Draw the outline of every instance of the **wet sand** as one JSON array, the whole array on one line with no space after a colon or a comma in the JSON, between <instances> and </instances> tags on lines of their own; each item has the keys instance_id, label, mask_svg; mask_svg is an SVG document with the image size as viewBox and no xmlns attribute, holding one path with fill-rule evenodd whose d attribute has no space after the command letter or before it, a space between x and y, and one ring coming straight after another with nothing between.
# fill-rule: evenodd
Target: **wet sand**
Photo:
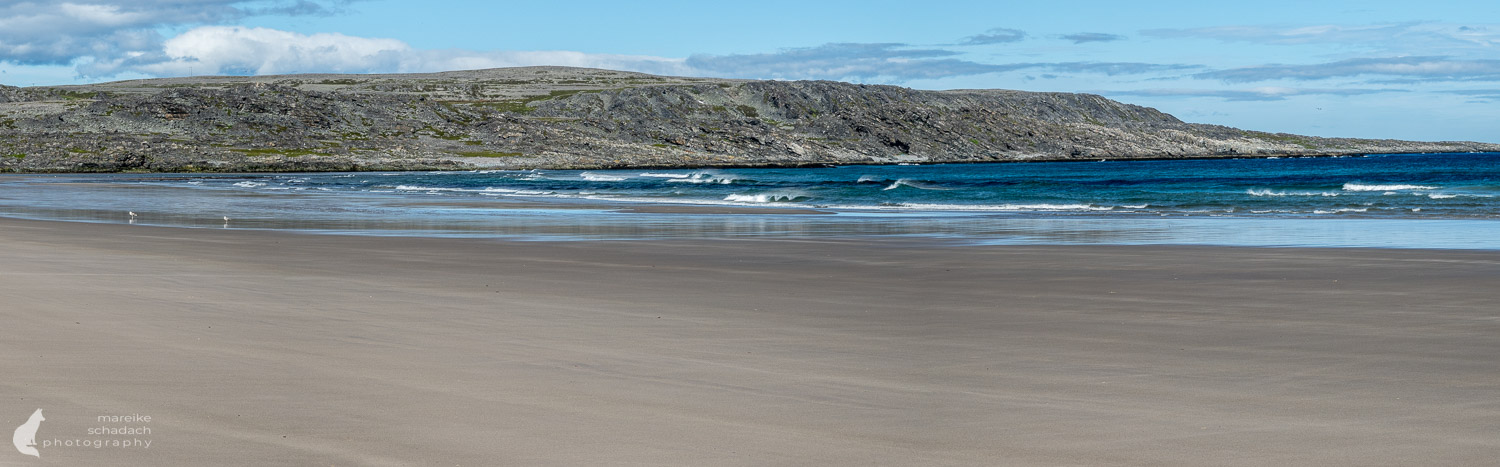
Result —
<instances>
[{"instance_id":1,"label":"wet sand","mask_svg":"<svg viewBox=\"0 0 1500 467\"><path fill-rule=\"evenodd\" d=\"M36 440L150 439L150 448L43 446L39 462L14 451L0 456L3 465L1492 465L1500 447L1500 252L1179 247L953 247L909 241L789 240L528 243L462 239L345 237L245 231L0 220L0 425L18 427L38 407L46 412ZM88 429L149 426L150 435L90 436ZM103 423L98 415L150 415L150 422Z\"/></svg>"}]
</instances>

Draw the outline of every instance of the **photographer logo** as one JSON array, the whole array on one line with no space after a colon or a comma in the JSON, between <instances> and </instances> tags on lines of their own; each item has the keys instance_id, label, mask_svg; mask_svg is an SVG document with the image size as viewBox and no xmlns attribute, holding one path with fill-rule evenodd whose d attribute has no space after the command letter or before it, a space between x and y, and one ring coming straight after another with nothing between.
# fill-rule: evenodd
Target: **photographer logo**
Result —
<instances>
[{"instance_id":1,"label":"photographer logo","mask_svg":"<svg viewBox=\"0 0 1500 467\"><path fill-rule=\"evenodd\" d=\"M40 458L36 445L35 437L40 425L41 421L45 420L42 413L42 409L38 408L30 417L27 422L16 428L13 437L13 444L20 453Z\"/></svg>"}]
</instances>

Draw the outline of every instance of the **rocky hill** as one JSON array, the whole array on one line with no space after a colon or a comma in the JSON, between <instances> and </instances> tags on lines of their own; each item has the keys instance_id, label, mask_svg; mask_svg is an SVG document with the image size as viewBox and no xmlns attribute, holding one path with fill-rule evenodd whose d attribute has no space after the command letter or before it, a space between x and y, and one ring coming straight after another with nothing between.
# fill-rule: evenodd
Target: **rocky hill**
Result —
<instances>
[{"instance_id":1,"label":"rocky hill","mask_svg":"<svg viewBox=\"0 0 1500 467\"><path fill-rule=\"evenodd\" d=\"M405 169L768 166L912 162L957 162L1144 158L1180 158L1411 152L1500 151L1495 144L1322 138L1246 131L1220 126L1186 123L1154 109L1117 102L1096 95L988 90L921 91L903 88L820 81L759 81L667 77L603 70L556 67L532 67L408 75L313 75L171 78L74 86L19 88L0 86L0 172L401 170Z\"/></svg>"}]
</instances>

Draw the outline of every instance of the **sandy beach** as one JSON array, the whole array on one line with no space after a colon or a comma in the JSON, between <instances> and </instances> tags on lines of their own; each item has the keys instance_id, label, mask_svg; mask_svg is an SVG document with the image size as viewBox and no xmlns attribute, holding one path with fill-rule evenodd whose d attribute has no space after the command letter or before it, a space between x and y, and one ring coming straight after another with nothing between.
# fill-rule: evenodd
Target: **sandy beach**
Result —
<instances>
[{"instance_id":1,"label":"sandy beach","mask_svg":"<svg viewBox=\"0 0 1500 467\"><path fill-rule=\"evenodd\" d=\"M549 242L363 237L12 220L0 220L0 423L12 430L40 407L39 459L8 450L0 465L1305 465L1494 465L1500 445L1500 251L1083 246L960 247L908 240ZM150 440L150 447L76 445L94 441ZM90 430L122 427L150 434L92 435ZM117 422L99 416L148 416Z\"/></svg>"}]
</instances>

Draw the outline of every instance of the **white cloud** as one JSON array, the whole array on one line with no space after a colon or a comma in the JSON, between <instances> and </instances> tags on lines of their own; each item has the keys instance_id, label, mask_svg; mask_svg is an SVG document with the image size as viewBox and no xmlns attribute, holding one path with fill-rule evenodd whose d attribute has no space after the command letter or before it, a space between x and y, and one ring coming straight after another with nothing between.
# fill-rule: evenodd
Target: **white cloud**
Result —
<instances>
[{"instance_id":1,"label":"white cloud","mask_svg":"<svg viewBox=\"0 0 1500 467\"><path fill-rule=\"evenodd\" d=\"M80 59L96 62L122 61L136 55L159 53L163 40L158 31L163 29L222 24L252 16L265 15L297 16L331 14L349 0L80 0L69 2L0 1L0 62L28 65L47 65L68 64Z\"/></svg>"},{"instance_id":2,"label":"white cloud","mask_svg":"<svg viewBox=\"0 0 1500 467\"><path fill-rule=\"evenodd\" d=\"M538 65L557 65L617 69L666 74L682 74L688 72L682 60L658 57L584 53L568 51L507 51L417 50L397 39L357 37L334 33L304 34L273 29L219 26L204 26L189 30L164 42L159 53L139 53L112 60L98 60L80 67L80 72L95 76L110 76L123 72L135 72L158 76L178 76L190 74L258 75L304 73L369 73L422 72Z\"/></svg>"},{"instance_id":3,"label":"white cloud","mask_svg":"<svg viewBox=\"0 0 1500 467\"><path fill-rule=\"evenodd\" d=\"M116 27L137 25L150 17L145 12L130 12L122 11L118 5L110 5L63 3L59 6L59 10L62 15L75 20L110 27Z\"/></svg>"},{"instance_id":4,"label":"white cloud","mask_svg":"<svg viewBox=\"0 0 1500 467\"><path fill-rule=\"evenodd\" d=\"M399 40L354 37L335 33L323 33L308 35L265 28L207 26L193 29L166 41L162 50L172 61L161 64L162 70L140 69L152 74L173 74L182 72L184 65L201 64L203 69L234 74L277 74L312 71L357 72L395 68L399 63L399 57L412 49Z\"/></svg>"},{"instance_id":5,"label":"white cloud","mask_svg":"<svg viewBox=\"0 0 1500 467\"><path fill-rule=\"evenodd\" d=\"M78 65L79 72L85 76L108 77L130 72L154 76L182 76L192 74L255 75L310 73L408 73L541 65L600 68L668 75L752 78L869 80L898 82L1033 69L1114 76L1179 72L1195 66L1100 62L986 64L953 58L958 52L940 49L911 48L901 44L834 44L769 53L742 55L696 55L685 58L586 53L573 51L476 51L456 49L419 50L398 39L358 37L334 33L304 34L274 29L224 26L200 26L162 42L158 50L127 53L112 59L97 59Z\"/></svg>"}]
</instances>

